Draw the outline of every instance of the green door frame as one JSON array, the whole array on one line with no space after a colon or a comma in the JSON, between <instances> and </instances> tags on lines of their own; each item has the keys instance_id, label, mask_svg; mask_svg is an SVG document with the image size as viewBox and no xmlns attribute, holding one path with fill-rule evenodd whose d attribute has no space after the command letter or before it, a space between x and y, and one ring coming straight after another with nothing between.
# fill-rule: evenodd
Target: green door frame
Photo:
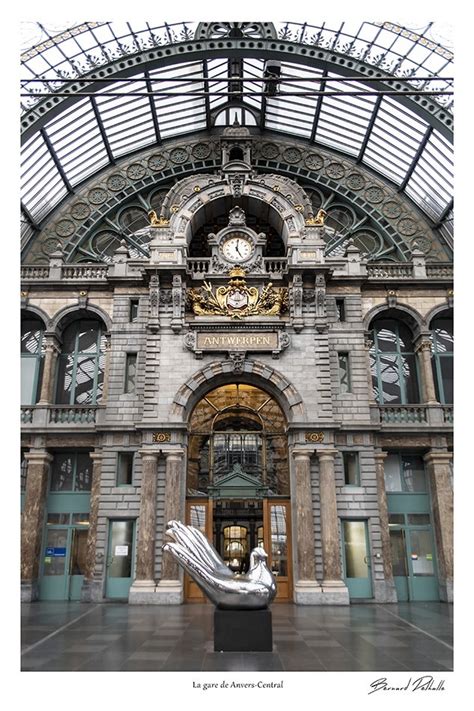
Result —
<instances>
[{"instance_id":1,"label":"green door frame","mask_svg":"<svg viewBox=\"0 0 474 711\"><path fill-rule=\"evenodd\" d=\"M372 572L369 535L368 526L368 519L345 518L341 520L341 540L343 568L343 574L349 593L350 599L373 599ZM345 523L360 523L364 525L365 555L362 564L362 570L365 563L367 576L348 577L347 572L346 547L346 538Z\"/></svg>"},{"instance_id":2,"label":"green door frame","mask_svg":"<svg viewBox=\"0 0 474 711\"><path fill-rule=\"evenodd\" d=\"M71 574L71 558L73 550L73 538L76 531L88 531L88 526L73 524L66 524L50 525L46 524L44 528L42 551L40 565L39 600L80 600L83 581L83 574L77 575ZM64 558L64 566L62 575L46 575L47 566L51 564L53 557L56 557L56 552L52 555L48 555L48 535L49 531L66 531L66 544L64 554L60 553L57 557Z\"/></svg>"},{"instance_id":3,"label":"green door frame","mask_svg":"<svg viewBox=\"0 0 474 711\"><path fill-rule=\"evenodd\" d=\"M128 599L129 591L133 581L135 569L135 550L136 518L111 518L108 520L107 543L106 575L105 578L105 597L109 599L116 599L121 600ZM120 522L132 522L131 536L131 540L123 540L122 545L130 545L130 555L131 559L130 566L130 576L125 577L109 575L109 572L115 556L112 552L112 534L113 524Z\"/></svg>"}]
</instances>

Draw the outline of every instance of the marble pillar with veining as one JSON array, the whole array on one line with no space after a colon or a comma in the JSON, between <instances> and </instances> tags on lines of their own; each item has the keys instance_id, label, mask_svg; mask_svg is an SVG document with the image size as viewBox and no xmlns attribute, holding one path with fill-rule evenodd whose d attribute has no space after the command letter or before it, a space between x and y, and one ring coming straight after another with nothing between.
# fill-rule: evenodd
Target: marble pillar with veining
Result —
<instances>
[{"instance_id":1,"label":"marble pillar with veining","mask_svg":"<svg viewBox=\"0 0 474 711\"><path fill-rule=\"evenodd\" d=\"M24 506L21 529L21 601L31 601L38 598L38 582L44 519L49 468L53 458L46 450L31 450L24 455L28 462Z\"/></svg>"},{"instance_id":2,"label":"marble pillar with veining","mask_svg":"<svg viewBox=\"0 0 474 711\"><path fill-rule=\"evenodd\" d=\"M435 536L437 545L440 593L441 600L448 602L453 602L453 493L451 464L452 466L452 453L446 452L430 451L424 458L429 473Z\"/></svg>"},{"instance_id":3,"label":"marble pillar with veining","mask_svg":"<svg viewBox=\"0 0 474 711\"><path fill-rule=\"evenodd\" d=\"M384 461L387 455L387 452L376 452L374 455L376 471L378 509L379 513L381 542L383 571L384 577L384 581L374 581L374 587L375 597L377 602L397 602L397 594L393 575L389 524L388 509L384 471Z\"/></svg>"},{"instance_id":4,"label":"marble pillar with veining","mask_svg":"<svg viewBox=\"0 0 474 711\"><path fill-rule=\"evenodd\" d=\"M89 527L86 548L86 559L84 571L84 579L81 594L81 601L88 601L102 597L100 590L92 592L92 588L94 584L94 574L96 562L98 520L100 497L102 462L102 454L99 450L89 454L92 461L92 478L90 499Z\"/></svg>"}]
</instances>

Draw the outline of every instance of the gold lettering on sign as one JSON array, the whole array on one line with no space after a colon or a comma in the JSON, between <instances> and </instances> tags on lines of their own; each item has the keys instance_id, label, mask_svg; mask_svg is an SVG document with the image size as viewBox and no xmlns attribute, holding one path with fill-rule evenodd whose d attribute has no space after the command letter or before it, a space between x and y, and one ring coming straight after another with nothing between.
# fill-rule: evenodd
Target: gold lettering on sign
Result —
<instances>
[{"instance_id":1,"label":"gold lettering on sign","mask_svg":"<svg viewBox=\"0 0 474 711\"><path fill-rule=\"evenodd\" d=\"M215 349L230 350L242 349L249 350L277 350L279 346L277 333L258 333L248 334L228 333L224 334L198 333L196 346L197 350Z\"/></svg>"}]
</instances>

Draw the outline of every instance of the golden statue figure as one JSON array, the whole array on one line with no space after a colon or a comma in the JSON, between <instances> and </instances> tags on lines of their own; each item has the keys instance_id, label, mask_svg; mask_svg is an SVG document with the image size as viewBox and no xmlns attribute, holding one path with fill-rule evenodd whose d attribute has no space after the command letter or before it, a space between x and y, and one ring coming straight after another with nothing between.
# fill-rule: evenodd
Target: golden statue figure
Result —
<instances>
[{"instance_id":1,"label":"golden statue figure","mask_svg":"<svg viewBox=\"0 0 474 711\"><path fill-rule=\"evenodd\" d=\"M148 212L148 219L149 217L151 227L164 227L169 225L169 221L161 214L158 218L156 211L152 210Z\"/></svg>"},{"instance_id":2,"label":"golden statue figure","mask_svg":"<svg viewBox=\"0 0 474 711\"><path fill-rule=\"evenodd\" d=\"M324 226L327 213L324 209L320 208L315 216L311 216L307 218L305 224L309 226Z\"/></svg>"}]
</instances>

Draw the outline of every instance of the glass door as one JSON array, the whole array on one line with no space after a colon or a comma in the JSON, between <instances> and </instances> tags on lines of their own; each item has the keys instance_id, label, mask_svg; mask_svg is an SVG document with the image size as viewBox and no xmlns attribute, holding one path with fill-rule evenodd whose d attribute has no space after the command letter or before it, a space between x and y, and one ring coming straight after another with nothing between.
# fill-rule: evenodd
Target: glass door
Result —
<instances>
[{"instance_id":1,"label":"glass door","mask_svg":"<svg viewBox=\"0 0 474 711\"><path fill-rule=\"evenodd\" d=\"M436 559L430 515L425 513L389 514L389 521L394 581L397 589L397 597L399 601L420 601L439 600L439 590L436 566Z\"/></svg>"},{"instance_id":2,"label":"glass door","mask_svg":"<svg viewBox=\"0 0 474 711\"><path fill-rule=\"evenodd\" d=\"M264 512L263 535L264 547L268 555L268 564L276 578L277 584L277 590L276 601L286 602L292 599L292 577L291 554L291 533L290 500L264 500Z\"/></svg>"},{"instance_id":3,"label":"glass door","mask_svg":"<svg viewBox=\"0 0 474 711\"><path fill-rule=\"evenodd\" d=\"M135 520L110 520L109 525L109 541L108 550L105 594L106 598L117 599L127 599L132 580L134 565L134 542Z\"/></svg>"},{"instance_id":4,"label":"glass door","mask_svg":"<svg viewBox=\"0 0 474 711\"><path fill-rule=\"evenodd\" d=\"M186 524L191 525L201 531L209 541L212 541L212 507L207 499L195 500L188 500L186 503ZM189 575L185 572L184 577L184 593L186 602L207 602L208 598L204 594L199 587Z\"/></svg>"},{"instance_id":5,"label":"glass door","mask_svg":"<svg viewBox=\"0 0 474 711\"><path fill-rule=\"evenodd\" d=\"M64 600L68 599L68 569L67 564L68 550L69 528L48 528L46 531L42 561L42 574L40 580L39 596L41 600Z\"/></svg>"},{"instance_id":6,"label":"glass door","mask_svg":"<svg viewBox=\"0 0 474 711\"><path fill-rule=\"evenodd\" d=\"M349 592L350 598L360 598L365 599L373 597L371 575L371 567L368 537L368 530L367 521L363 520L342 520L342 530L344 554L343 556L344 566L344 576Z\"/></svg>"}]
</instances>

